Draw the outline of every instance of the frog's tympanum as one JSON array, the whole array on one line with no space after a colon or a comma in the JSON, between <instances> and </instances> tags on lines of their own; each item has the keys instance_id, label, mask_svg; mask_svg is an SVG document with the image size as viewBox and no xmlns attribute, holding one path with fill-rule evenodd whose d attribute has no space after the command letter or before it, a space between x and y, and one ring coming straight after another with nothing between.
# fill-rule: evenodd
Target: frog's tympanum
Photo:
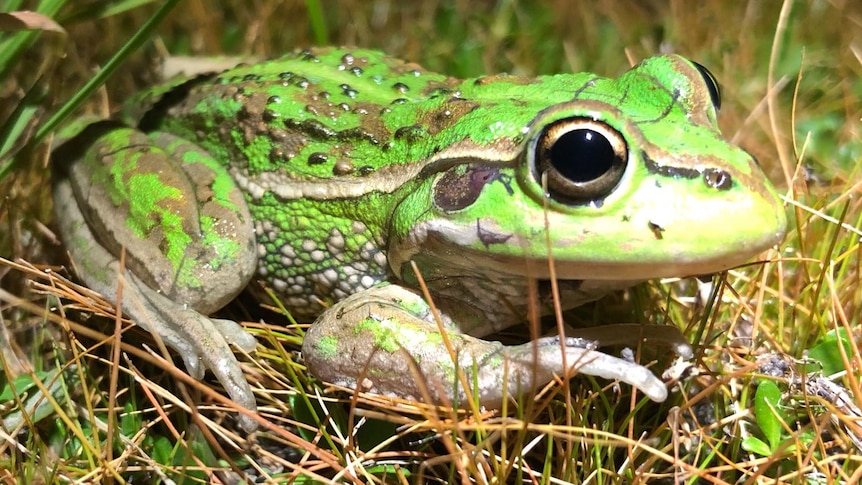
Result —
<instances>
[{"instance_id":1,"label":"frog's tympanum","mask_svg":"<svg viewBox=\"0 0 862 485\"><path fill-rule=\"evenodd\" d=\"M649 58L613 80L585 72L533 78L499 75L459 81L368 50L323 49L180 81L152 89L129 101L116 121L79 122L66 131L69 139L54 152L56 205L60 229L82 280L110 299L117 300L119 256L125 250L124 313L177 350L194 377L210 369L237 403L254 410L255 399L229 344L251 352L257 343L237 322L208 318L252 282L269 286L298 320L312 322L301 351L311 373L325 381L380 394L463 402L468 393L487 406L499 405L507 394L523 396L557 375L570 376L577 372L625 381L659 402L667 397L666 386L645 367L595 350L580 339L549 337L514 347L481 338L529 318L532 299L545 314L554 307L549 291L530 298L529 281L558 279L558 301L564 310L645 279L713 273L738 265L779 241L786 225L782 204L752 156L723 139L716 124L719 95L715 80L702 66L674 55ZM427 284L439 321L419 289L417 271Z\"/></svg>"}]
</instances>

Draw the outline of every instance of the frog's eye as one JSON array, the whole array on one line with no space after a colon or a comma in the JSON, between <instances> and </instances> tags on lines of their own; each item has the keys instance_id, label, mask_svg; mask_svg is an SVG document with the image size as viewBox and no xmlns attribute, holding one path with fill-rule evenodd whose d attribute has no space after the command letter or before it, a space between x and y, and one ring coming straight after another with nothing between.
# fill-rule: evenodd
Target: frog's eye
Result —
<instances>
[{"instance_id":1,"label":"frog's eye","mask_svg":"<svg viewBox=\"0 0 862 485\"><path fill-rule=\"evenodd\" d=\"M697 68L706 85L709 92L712 103L717 112L721 106L721 97L719 85L714 75L704 66L694 61L691 61L693 65Z\"/></svg>"},{"instance_id":2,"label":"frog's eye","mask_svg":"<svg viewBox=\"0 0 862 485\"><path fill-rule=\"evenodd\" d=\"M548 126L540 135L535 146L534 157L534 168L537 179L541 183L543 175L547 180L547 191L550 197L559 202L570 204L584 204L604 198L616 187L624 173L628 158L627 146L621 134L606 124L590 119L576 118L559 121Z\"/></svg>"}]
</instances>

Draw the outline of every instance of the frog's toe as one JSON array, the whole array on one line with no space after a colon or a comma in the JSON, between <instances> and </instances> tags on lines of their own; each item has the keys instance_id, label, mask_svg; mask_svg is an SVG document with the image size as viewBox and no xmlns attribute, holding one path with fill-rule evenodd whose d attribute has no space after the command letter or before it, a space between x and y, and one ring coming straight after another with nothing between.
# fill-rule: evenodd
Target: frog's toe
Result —
<instances>
[{"instance_id":1,"label":"frog's toe","mask_svg":"<svg viewBox=\"0 0 862 485\"><path fill-rule=\"evenodd\" d=\"M257 341L255 337L248 332L243 327L233 320L224 319L210 318L210 320L217 330L225 339L228 343L246 352L251 352L255 350L257 345Z\"/></svg>"},{"instance_id":2,"label":"frog's toe","mask_svg":"<svg viewBox=\"0 0 862 485\"><path fill-rule=\"evenodd\" d=\"M233 401L239 405L249 410L256 410L256 400L249 384L242 371L241 367L232 352L227 352L209 359L205 359L207 364ZM248 432L251 432L257 429L257 422L244 414L240 414L237 419L241 428Z\"/></svg>"},{"instance_id":3,"label":"frog's toe","mask_svg":"<svg viewBox=\"0 0 862 485\"><path fill-rule=\"evenodd\" d=\"M562 346L559 337L551 337L534 342L508 348L507 354L511 362L511 369L515 370L512 376L520 380L521 389L526 387L535 388L553 379L554 375L563 376L570 376L577 373L624 382L640 390L653 401L662 402L667 399L667 389L663 382L644 366L585 347L585 340L577 338L566 338Z\"/></svg>"},{"instance_id":4,"label":"frog's toe","mask_svg":"<svg viewBox=\"0 0 862 485\"><path fill-rule=\"evenodd\" d=\"M206 368L200 354L194 349L192 345L185 345L179 346L173 343L172 347L180 354L188 374L196 380L203 380Z\"/></svg>"}]
</instances>

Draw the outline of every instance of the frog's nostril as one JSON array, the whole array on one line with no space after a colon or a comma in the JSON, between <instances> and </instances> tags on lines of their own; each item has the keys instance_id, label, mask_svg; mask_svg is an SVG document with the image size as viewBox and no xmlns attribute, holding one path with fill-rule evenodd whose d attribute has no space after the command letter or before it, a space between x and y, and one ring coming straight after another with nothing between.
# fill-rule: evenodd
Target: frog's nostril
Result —
<instances>
[{"instance_id":1,"label":"frog's nostril","mask_svg":"<svg viewBox=\"0 0 862 485\"><path fill-rule=\"evenodd\" d=\"M723 191L728 190L733 186L733 178L728 172L718 169L706 169L703 174L703 178L704 182L708 187Z\"/></svg>"}]
</instances>

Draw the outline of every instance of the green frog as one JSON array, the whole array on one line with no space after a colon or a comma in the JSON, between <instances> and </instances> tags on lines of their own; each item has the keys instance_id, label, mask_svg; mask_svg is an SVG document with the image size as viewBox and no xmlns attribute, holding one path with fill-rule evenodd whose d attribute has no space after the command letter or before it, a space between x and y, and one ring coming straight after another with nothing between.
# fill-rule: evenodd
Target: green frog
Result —
<instances>
[{"instance_id":1,"label":"green frog","mask_svg":"<svg viewBox=\"0 0 862 485\"><path fill-rule=\"evenodd\" d=\"M540 337L516 347L483 338L507 327L575 306L648 279L714 273L739 265L780 241L786 222L782 203L751 154L725 140L718 129L719 89L713 76L702 66L673 54L649 58L614 79L587 73L527 77L500 74L461 81L370 50L329 48L303 51L286 57L177 81L146 91L128 101L117 119L73 123L54 155L54 194L60 230L82 281L116 303L121 255L125 269L121 303L125 314L178 352L193 377L211 370L238 404L255 410L255 398L229 345L251 353L257 341L236 322L209 317L247 286L270 288L298 320L313 322L304 337L302 356L310 372L321 380L369 392L444 403L475 401L496 407L508 396L526 396L556 376L569 377L577 372L627 382L657 402L667 398L666 385L645 366L595 350L597 342L567 336ZM245 417L241 424L251 430L255 423Z\"/></svg>"}]
</instances>

